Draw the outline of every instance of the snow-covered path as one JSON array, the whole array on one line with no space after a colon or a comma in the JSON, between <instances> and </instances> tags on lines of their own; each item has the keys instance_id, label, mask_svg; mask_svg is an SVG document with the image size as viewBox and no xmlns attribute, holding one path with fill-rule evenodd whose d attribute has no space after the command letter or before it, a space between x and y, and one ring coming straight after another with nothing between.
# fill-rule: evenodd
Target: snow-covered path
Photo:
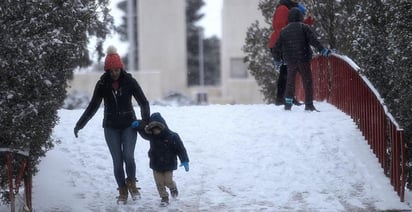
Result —
<instances>
[{"instance_id":1,"label":"snow-covered path","mask_svg":"<svg viewBox=\"0 0 412 212\"><path fill-rule=\"evenodd\" d=\"M80 133L77 139L73 136L73 127L84 110L59 110L60 123L55 129L54 136L62 141L49 152L40 165L40 171L33 181L33 201L35 211L196 211L367 211L391 209L412 209L405 203L401 203L376 159L353 122L350 118L329 104L320 102L316 104L321 113L303 111L303 107L295 107L290 111L284 111L282 107L271 105L221 105L174 107L152 106L152 112L160 112L165 118L170 128L180 134L190 157L190 171L186 172L181 168L173 172L179 191L179 197L166 208L159 208L159 199L151 171L148 166L148 142L139 137L135 154L137 169L138 186L141 187L142 199L123 205L117 205L115 199L117 195L116 185L112 172L112 161L101 129L102 111L98 111L96 115Z\"/></svg>"}]
</instances>

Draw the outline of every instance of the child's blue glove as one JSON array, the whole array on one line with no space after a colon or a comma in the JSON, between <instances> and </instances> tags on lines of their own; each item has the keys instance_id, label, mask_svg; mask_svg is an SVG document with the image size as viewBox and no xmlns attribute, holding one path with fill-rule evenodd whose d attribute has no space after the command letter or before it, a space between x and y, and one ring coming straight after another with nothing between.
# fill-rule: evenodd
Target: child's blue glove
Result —
<instances>
[{"instance_id":1,"label":"child's blue glove","mask_svg":"<svg viewBox=\"0 0 412 212\"><path fill-rule=\"evenodd\" d=\"M283 61L277 61L273 60L273 64L275 68L275 70L279 70L282 65L283 65Z\"/></svg>"},{"instance_id":2,"label":"child's blue glove","mask_svg":"<svg viewBox=\"0 0 412 212\"><path fill-rule=\"evenodd\" d=\"M180 167L183 166L184 166L186 172L190 171L189 170L189 162L181 162Z\"/></svg>"},{"instance_id":3,"label":"child's blue glove","mask_svg":"<svg viewBox=\"0 0 412 212\"><path fill-rule=\"evenodd\" d=\"M140 123L140 122L136 120L131 123L131 127L134 129L137 129Z\"/></svg>"}]
</instances>

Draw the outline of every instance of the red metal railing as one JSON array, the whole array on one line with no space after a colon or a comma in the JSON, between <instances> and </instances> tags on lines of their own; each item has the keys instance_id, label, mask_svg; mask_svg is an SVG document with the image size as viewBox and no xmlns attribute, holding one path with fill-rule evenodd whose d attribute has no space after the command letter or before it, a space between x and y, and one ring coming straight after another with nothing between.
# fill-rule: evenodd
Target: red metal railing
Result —
<instances>
[{"instance_id":1,"label":"red metal railing","mask_svg":"<svg viewBox=\"0 0 412 212\"><path fill-rule=\"evenodd\" d=\"M368 80L358 72L359 67L348 58L344 56L334 54L327 58L320 56L314 58L311 63L314 89L314 100L319 101L326 101L339 109L351 117L358 126L374 153L377 157L385 174L389 177L394 189L400 197L402 203L404 200L404 195L406 179L406 146L404 138L404 131L401 129L387 109L380 95ZM296 94L299 99L303 99L304 94L300 79L296 80Z\"/></svg>"},{"instance_id":2,"label":"red metal railing","mask_svg":"<svg viewBox=\"0 0 412 212\"><path fill-rule=\"evenodd\" d=\"M10 201L10 208L11 212L18 211L32 211L32 174L28 171L29 161L29 153L25 151L17 150L8 148L0 147L0 157L3 157L6 162L7 171L9 188L8 192ZM22 207L16 210L16 196L19 195L19 190L22 183L23 179L25 193L24 197L24 201ZM18 157L22 158L21 159L21 163L19 168L15 166L18 165L14 159Z\"/></svg>"}]
</instances>

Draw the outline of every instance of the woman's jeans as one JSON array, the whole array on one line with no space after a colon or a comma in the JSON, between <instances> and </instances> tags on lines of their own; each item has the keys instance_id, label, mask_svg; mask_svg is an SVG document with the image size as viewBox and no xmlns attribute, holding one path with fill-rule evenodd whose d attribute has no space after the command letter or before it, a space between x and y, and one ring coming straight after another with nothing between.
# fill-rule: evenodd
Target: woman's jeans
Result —
<instances>
[{"instance_id":1,"label":"woman's jeans","mask_svg":"<svg viewBox=\"0 0 412 212\"><path fill-rule=\"evenodd\" d=\"M126 170L127 178L132 180L136 180L136 166L134 158L134 152L136 143L137 135L137 131L129 126L128 128L122 129L104 128L105 139L111 154L113 162L114 171L114 175L117 183L119 187L125 186L125 175L123 165L124 162L126 166Z\"/></svg>"}]
</instances>

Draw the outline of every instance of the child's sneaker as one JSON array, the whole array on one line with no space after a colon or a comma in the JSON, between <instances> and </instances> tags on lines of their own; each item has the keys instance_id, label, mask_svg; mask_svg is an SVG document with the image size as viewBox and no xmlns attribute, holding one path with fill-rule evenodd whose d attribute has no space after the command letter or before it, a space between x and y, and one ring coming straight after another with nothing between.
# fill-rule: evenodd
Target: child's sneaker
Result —
<instances>
[{"instance_id":1,"label":"child's sneaker","mask_svg":"<svg viewBox=\"0 0 412 212\"><path fill-rule=\"evenodd\" d=\"M119 188L118 187L119 192L119 196L117 198L117 204L125 204L127 203L128 195L128 190L126 186L124 186Z\"/></svg>"},{"instance_id":2,"label":"child's sneaker","mask_svg":"<svg viewBox=\"0 0 412 212\"><path fill-rule=\"evenodd\" d=\"M178 191L176 187L175 188L171 188L170 191L172 198L177 198L178 194Z\"/></svg>"},{"instance_id":3,"label":"child's sneaker","mask_svg":"<svg viewBox=\"0 0 412 212\"><path fill-rule=\"evenodd\" d=\"M167 197L162 197L160 205L161 207L165 207L168 206L169 202L169 198Z\"/></svg>"},{"instance_id":4,"label":"child's sneaker","mask_svg":"<svg viewBox=\"0 0 412 212\"><path fill-rule=\"evenodd\" d=\"M141 188L136 187L136 180L133 180L128 178L127 180L126 178L126 182L127 188L133 200L136 200L141 198L141 196L139 190Z\"/></svg>"}]
</instances>

